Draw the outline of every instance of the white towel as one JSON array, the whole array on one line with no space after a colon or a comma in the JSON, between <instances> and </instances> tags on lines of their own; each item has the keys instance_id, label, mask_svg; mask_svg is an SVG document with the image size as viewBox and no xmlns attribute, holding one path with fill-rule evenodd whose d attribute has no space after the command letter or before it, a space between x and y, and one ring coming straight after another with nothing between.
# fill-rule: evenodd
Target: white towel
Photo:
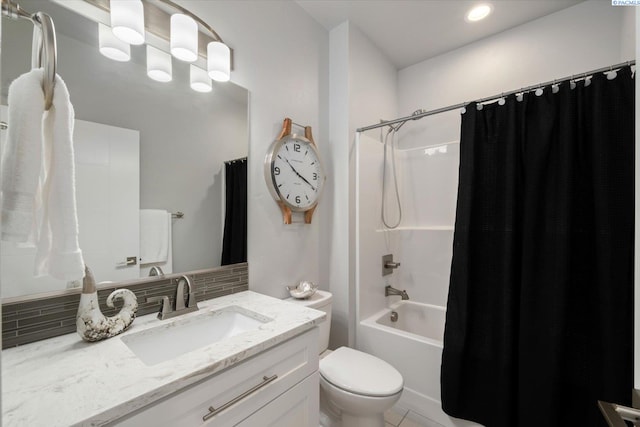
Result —
<instances>
[{"instance_id":1,"label":"white towel","mask_svg":"<svg viewBox=\"0 0 640 427\"><path fill-rule=\"evenodd\" d=\"M44 100L41 86L42 76L42 71L37 69L24 74L10 84L8 98L8 129L7 138L2 155L2 177L1 236L1 240L17 242L27 242L33 230L35 221L34 217L36 196L39 189L39 180L42 163L42 122L44 111Z\"/></svg>"},{"instance_id":2,"label":"white towel","mask_svg":"<svg viewBox=\"0 0 640 427\"><path fill-rule=\"evenodd\" d=\"M52 105L49 111L44 111L44 95L41 87L43 69L34 69L16 79L10 86L8 99L9 109L9 131L2 159L1 239L34 244L37 248L35 271L36 276L48 275L66 281L78 280L84 276L84 262L78 240L78 225L75 192L75 171L72 134L73 136L74 113L66 83L57 75Z\"/></svg>"},{"instance_id":3,"label":"white towel","mask_svg":"<svg viewBox=\"0 0 640 427\"><path fill-rule=\"evenodd\" d=\"M140 212L140 264L158 263L167 262L170 244L169 237L169 229L171 226L171 214L164 210L154 209L142 209Z\"/></svg>"}]
</instances>

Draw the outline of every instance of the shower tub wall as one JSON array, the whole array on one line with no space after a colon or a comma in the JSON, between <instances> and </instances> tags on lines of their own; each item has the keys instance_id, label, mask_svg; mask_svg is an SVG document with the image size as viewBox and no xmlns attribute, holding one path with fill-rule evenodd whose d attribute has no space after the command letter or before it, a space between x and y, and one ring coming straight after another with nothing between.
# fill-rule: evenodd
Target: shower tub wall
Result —
<instances>
[{"instance_id":1,"label":"shower tub wall","mask_svg":"<svg viewBox=\"0 0 640 427\"><path fill-rule=\"evenodd\" d=\"M475 423L450 417L442 411L440 399L440 367L442 355L445 317L445 307L409 301L402 301L391 305L390 308L382 310L362 321L359 326L358 346L361 350L377 356L391 364L399 370L405 381L403 394L397 406L412 410L446 427L464 427L481 426ZM390 320L392 311L398 313L398 319L395 323Z\"/></svg>"},{"instance_id":2,"label":"shower tub wall","mask_svg":"<svg viewBox=\"0 0 640 427\"><path fill-rule=\"evenodd\" d=\"M383 134L379 134L377 138L359 133L356 154L356 194L357 228L356 251L357 310L358 322L385 308L397 299L384 297L384 288L387 284L400 289L406 289L412 301L416 301L444 306L447 297L452 246L457 186L457 173L459 161L459 144L455 141L444 141L436 145L396 149L396 161L403 216L400 226L392 230L384 229L380 217L382 198L381 191L383 152ZM401 262L401 267L388 276L381 277L381 257L386 254L393 254L395 260ZM388 168L387 181L389 191L386 205L393 223L397 213L390 170ZM446 152L437 151L446 146Z\"/></svg>"}]
</instances>

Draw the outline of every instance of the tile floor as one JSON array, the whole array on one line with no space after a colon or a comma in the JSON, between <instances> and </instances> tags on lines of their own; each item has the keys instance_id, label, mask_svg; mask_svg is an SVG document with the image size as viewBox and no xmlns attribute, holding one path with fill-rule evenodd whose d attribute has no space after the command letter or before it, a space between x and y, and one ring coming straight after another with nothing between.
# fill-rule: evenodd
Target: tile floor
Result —
<instances>
[{"instance_id":1,"label":"tile floor","mask_svg":"<svg viewBox=\"0 0 640 427\"><path fill-rule=\"evenodd\" d=\"M412 411L397 407L394 407L387 411L384 416L385 420L385 427L443 427L442 425L434 421L424 417Z\"/></svg>"}]
</instances>

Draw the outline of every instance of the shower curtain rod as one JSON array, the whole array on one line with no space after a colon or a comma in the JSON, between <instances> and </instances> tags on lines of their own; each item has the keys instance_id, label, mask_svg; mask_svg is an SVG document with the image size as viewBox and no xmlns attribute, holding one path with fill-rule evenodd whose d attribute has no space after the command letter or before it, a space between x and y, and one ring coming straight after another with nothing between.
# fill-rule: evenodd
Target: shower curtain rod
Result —
<instances>
[{"instance_id":1,"label":"shower curtain rod","mask_svg":"<svg viewBox=\"0 0 640 427\"><path fill-rule=\"evenodd\" d=\"M568 80L570 81L581 80L600 72L606 72L616 70L626 66L636 65L635 59L614 65L597 69L584 73L582 73L530 86L484 98L475 101L477 103L482 103L514 94L527 92L547 86L560 83ZM356 129L356 132L362 132L383 127L418 119L465 107L473 101L448 106L428 111L417 113L400 118L381 122L377 124L367 126Z\"/></svg>"},{"instance_id":2,"label":"shower curtain rod","mask_svg":"<svg viewBox=\"0 0 640 427\"><path fill-rule=\"evenodd\" d=\"M231 164L237 162L243 162L247 160L247 157L245 156L240 158L224 161L225 164Z\"/></svg>"}]
</instances>

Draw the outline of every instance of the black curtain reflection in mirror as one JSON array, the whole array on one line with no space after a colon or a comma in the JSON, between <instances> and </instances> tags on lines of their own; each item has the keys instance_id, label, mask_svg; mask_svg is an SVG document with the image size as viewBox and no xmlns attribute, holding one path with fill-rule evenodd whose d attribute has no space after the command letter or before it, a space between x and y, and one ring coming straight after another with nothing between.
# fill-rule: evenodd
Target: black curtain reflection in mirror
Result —
<instances>
[{"instance_id":1,"label":"black curtain reflection in mirror","mask_svg":"<svg viewBox=\"0 0 640 427\"><path fill-rule=\"evenodd\" d=\"M575 90L565 81L556 94L546 87L541 97L529 92L521 102L511 95L504 105L490 104L479 110L473 102L462 117L458 198L441 373L442 407L450 415L478 422L489 427L518 427L607 426L596 404L601 400L629 405L633 383L634 145L635 91L631 69L624 67L612 81L601 73L594 75L589 85L579 81Z\"/></svg>"},{"instance_id":2,"label":"black curtain reflection in mirror","mask_svg":"<svg viewBox=\"0 0 640 427\"><path fill-rule=\"evenodd\" d=\"M225 265L246 262L247 258L247 160L244 158L225 163L225 177L226 187L225 192L226 196L225 221L221 265Z\"/></svg>"}]
</instances>

